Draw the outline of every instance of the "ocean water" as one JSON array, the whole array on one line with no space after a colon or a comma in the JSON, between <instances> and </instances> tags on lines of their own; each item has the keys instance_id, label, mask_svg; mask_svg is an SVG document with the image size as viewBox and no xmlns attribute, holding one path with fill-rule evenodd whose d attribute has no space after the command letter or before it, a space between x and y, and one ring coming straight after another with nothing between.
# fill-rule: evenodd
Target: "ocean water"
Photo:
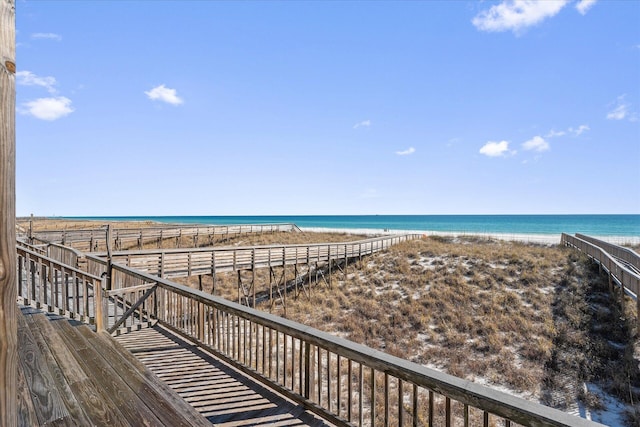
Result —
<instances>
[{"instance_id":1,"label":"ocean water","mask_svg":"<svg viewBox=\"0 0 640 427\"><path fill-rule=\"evenodd\" d=\"M557 235L564 232L569 234L580 233L597 236L620 236L640 238L640 215L635 214L621 215L370 215L306 216L165 216L101 217L73 217L69 219L114 220L148 220L165 223L224 225L239 224L294 223L302 228L353 229L380 230L394 230L446 232L470 234L498 234Z\"/></svg>"}]
</instances>

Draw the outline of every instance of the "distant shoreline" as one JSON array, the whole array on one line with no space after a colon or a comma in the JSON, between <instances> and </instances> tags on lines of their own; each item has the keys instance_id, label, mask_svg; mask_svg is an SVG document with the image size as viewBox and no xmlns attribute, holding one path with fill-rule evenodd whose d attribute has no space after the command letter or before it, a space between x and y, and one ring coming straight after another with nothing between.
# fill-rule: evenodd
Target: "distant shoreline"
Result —
<instances>
[{"instance_id":1,"label":"distant shoreline","mask_svg":"<svg viewBox=\"0 0 640 427\"><path fill-rule=\"evenodd\" d=\"M448 231L420 230L397 230L363 229L339 229L316 227L299 227L304 232L331 232L353 234L375 235L388 234L421 234L429 236L457 237L468 236L509 241L529 243L548 244L560 244L561 240L561 233L557 234L537 234L515 233L490 233L470 232ZM630 244L635 245L640 244L640 236L605 236L593 235L593 237L615 244Z\"/></svg>"}]
</instances>

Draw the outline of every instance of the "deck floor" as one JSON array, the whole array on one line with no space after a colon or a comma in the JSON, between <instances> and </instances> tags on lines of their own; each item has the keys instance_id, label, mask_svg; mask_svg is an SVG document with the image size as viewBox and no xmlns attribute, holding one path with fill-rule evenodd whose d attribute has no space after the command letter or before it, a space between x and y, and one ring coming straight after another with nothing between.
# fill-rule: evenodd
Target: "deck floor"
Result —
<instances>
[{"instance_id":1,"label":"deck floor","mask_svg":"<svg viewBox=\"0 0 640 427\"><path fill-rule=\"evenodd\" d=\"M303 407L264 387L191 343L186 341L163 328L156 326L118 336L116 340L135 355L139 360L211 422L217 426L231 427L240 426L332 426Z\"/></svg>"}]
</instances>

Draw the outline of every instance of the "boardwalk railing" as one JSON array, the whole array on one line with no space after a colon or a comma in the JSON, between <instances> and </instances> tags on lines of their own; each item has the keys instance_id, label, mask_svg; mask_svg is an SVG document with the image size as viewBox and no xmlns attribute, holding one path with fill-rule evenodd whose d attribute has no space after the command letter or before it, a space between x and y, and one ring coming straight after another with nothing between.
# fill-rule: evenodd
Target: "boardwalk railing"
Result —
<instances>
[{"instance_id":1,"label":"boardwalk railing","mask_svg":"<svg viewBox=\"0 0 640 427\"><path fill-rule=\"evenodd\" d=\"M96 312L96 303L98 306L98 311L102 308L101 293L94 290L103 288L103 279L80 270L70 265L63 264L58 261L20 246L17 246L17 265L18 297L27 305L33 305L51 312L55 312L86 323L92 323Z\"/></svg>"},{"instance_id":2,"label":"boardwalk railing","mask_svg":"<svg viewBox=\"0 0 640 427\"><path fill-rule=\"evenodd\" d=\"M46 252L48 257L53 259L64 264L79 268L79 261L84 258L84 254L81 252L73 248L54 243L47 244Z\"/></svg>"},{"instance_id":3,"label":"boardwalk railing","mask_svg":"<svg viewBox=\"0 0 640 427\"><path fill-rule=\"evenodd\" d=\"M112 255L112 261L165 278L171 278L211 274L215 272L225 272L290 265L327 262L331 260L360 258L404 241L421 238L421 234L407 234L372 238L351 242L290 245L275 245L248 247L230 247L179 249L151 250L116 252ZM99 257L105 257L107 253L94 253Z\"/></svg>"},{"instance_id":4,"label":"boardwalk railing","mask_svg":"<svg viewBox=\"0 0 640 427\"><path fill-rule=\"evenodd\" d=\"M606 250L586 240L563 233L561 241L563 245L575 248L586 254L597 262L609 275L610 279L619 285L625 292L629 291L634 295L630 295L637 299L638 293L640 289L640 277L637 273L633 272ZM640 300L637 301L640 305Z\"/></svg>"},{"instance_id":5,"label":"boardwalk railing","mask_svg":"<svg viewBox=\"0 0 640 427\"><path fill-rule=\"evenodd\" d=\"M527 426L594 426L598 424L418 365L283 318L242 306L125 266L113 264L114 274L126 275L141 284L128 288L143 295L140 299L129 305L130 309L112 324L111 329L128 324L132 327L141 319L151 319L198 344L255 379L293 399L332 423L343 426L362 426L493 425L497 420L510 427L512 422Z\"/></svg>"},{"instance_id":6,"label":"boardwalk railing","mask_svg":"<svg viewBox=\"0 0 640 427\"><path fill-rule=\"evenodd\" d=\"M639 254L631 249L606 242L602 240L581 234L576 234L575 237L590 243L603 249L614 257L624 261L639 270L640 270L640 254Z\"/></svg>"},{"instance_id":7,"label":"boardwalk railing","mask_svg":"<svg viewBox=\"0 0 640 427\"><path fill-rule=\"evenodd\" d=\"M225 239L244 234L300 231L296 224L248 224L244 225L182 226L175 225L167 226L131 228L118 228L112 229L112 248L119 249L126 247L137 247L142 248L144 244L155 243L159 246L166 240L175 239L178 245L181 238L191 237L194 247L203 242L213 243L214 239L219 238ZM102 227L92 229L62 230L51 230L35 231L31 233L32 240L50 243L57 243L74 247L85 252L92 252L100 250L106 250L106 230Z\"/></svg>"}]
</instances>

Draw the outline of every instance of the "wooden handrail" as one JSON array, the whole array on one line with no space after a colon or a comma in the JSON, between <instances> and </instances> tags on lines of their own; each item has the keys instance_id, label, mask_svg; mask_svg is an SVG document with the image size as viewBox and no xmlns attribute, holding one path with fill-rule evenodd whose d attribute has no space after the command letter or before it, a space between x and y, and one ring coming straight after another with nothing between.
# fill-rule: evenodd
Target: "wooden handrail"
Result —
<instances>
[{"instance_id":1,"label":"wooden handrail","mask_svg":"<svg viewBox=\"0 0 640 427\"><path fill-rule=\"evenodd\" d=\"M614 257L621 259L640 270L640 254L631 249L614 244L582 234L576 233L576 237L585 241L593 244L601 248Z\"/></svg>"},{"instance_id":2,"label":"wooden handrail","mask_svg":"<svg viewBox=\"0 0 640 427\"><path fill-rule=\"evenodd\" d=\"M121 245L123 241L137 243L140 247L145 242L149 243L160 239L164 240L172 238L195 236L207 237L270 232L301 231L296 225L291 223L275 223L273 224L249 224L227 225L176 225L130 228L116 228L112 229L113 238ZM96 228L61 230L42 230L32 232L32 239L50 243L61 243L65 245L73 244L78 245L82 244L87 245L87 251L92 252L97 244L104 246L105 240L105 228Z\"/></svg>"},{"instance_id":3,"label":"wooden handrail","mask_svg":"<svg viewBox=\"0 0 640 427\"><path fill-rule=\"evenodd\" d=\"M332 260L361 257L387 248L399 242L421 238L422 234L405 234L377 237L348 242L280 245L273 245L179 249L152 249L133 251L121 251L112 253L112 261L127 265L139 270L165 277L180 277L261 268L316 262L326 262ZM106 253L95 253L87 256L88 260L98 261L99 257L104 257Z\"/></svg>"},{"instance_id":4,"label":"wooden handrail","mask_svg":"<svg viewBox=\"0 0 640 427\"><path fill-rule=\"evenodd\" d=\"M622 287L623 291L630 290L633 294L631 296L640 301L637 297L640 290L640 276L629 269L604 249L594 244L580 238L563 233L561 239L563 245L573 247L585 253L590 257L597 261L611 276L614 281Z\"/></svg>"},{"instance_id":5,"label":"wooden handrail","mask_svg":"<svg viewBox=\"0 0 640 427\"><path fill-rule=\"evenodd\" d=\"M16 245L18 271L17 282L17 296L23 299L26 303L49 307L50 310L59 312L88 323L96 316L96 299L100 299L97 290L103 287L103 278L91 274L79 269L74 266L65 264L53 259L20 246ZM103 308L103 303L99 301L99 307Z\"/></svg>"}]
</instances>

